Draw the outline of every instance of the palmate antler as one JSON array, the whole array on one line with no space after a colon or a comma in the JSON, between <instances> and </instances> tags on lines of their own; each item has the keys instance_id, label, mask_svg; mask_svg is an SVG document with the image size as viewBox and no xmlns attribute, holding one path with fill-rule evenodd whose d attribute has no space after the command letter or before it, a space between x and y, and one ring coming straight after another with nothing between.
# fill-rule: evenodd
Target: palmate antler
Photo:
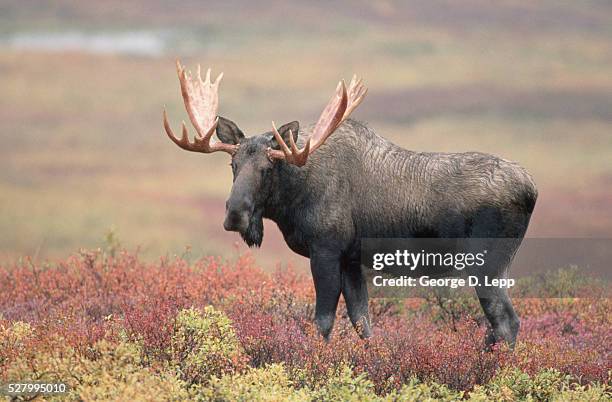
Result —
<instances>
[{"instance_id":1,"label":"palmate antler","mask_svg":"<svg viewBox=\"0 0 612 402\"><path fill-rule=\"evenodd\" d=\"M301 150L297 148L293 137L293 133L290 132L289 136L290 148L284 141L278 132L274 122L272 122L274 136L281 149L279 150L268 149L268 157L271 159L283 159L289 163L299 166L303 166L306 162L310 154L323 144L327 139L349 116L352 112L363 100L367 92L367 88L363 86L362 81L354 75L349 86L348 93L343 79L336 88L336 92L332 97L322 113L309 139Z\"/></svg>"},{"instance_id":2,"label":"palmate antler","mask_svg":"<svg viewBox=\"0 0 612 402\"><path fill-rule=\"evenodd\" d=\"M194 152L209 153L220 151L226 152L233 155L239 146L218 142L211 144L211 138L215 131L218 123L218 88L224 73L219 74L215 81L211 82L210 78L211 70L207 69L205 80L202 82L200 66L198 64L197 77L193 79L191 72L187 72L177 59L176 67L185 106L191 122L197 132L193 142L189 140L188 131L184 122L182 122L182 135L180 139L175 136L168 121L165 108L163 114L163 121L165 130L169 138L177 145L183 149Z\"/></svg>"}]
</instances>

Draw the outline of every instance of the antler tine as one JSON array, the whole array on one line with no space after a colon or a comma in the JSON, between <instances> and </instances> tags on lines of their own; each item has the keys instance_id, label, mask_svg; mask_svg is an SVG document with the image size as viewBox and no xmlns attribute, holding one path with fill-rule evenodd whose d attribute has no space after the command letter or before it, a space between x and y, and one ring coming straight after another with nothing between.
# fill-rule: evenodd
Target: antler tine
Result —
<instances>
[{"instance_id":1,"label":"antler tine","mask_svg":"<svg viewBox=\"0 0 612 402\"><path fill-rule=\"evenodd\" d=\"M356 107L362 102L364 98L367 93L367 88L363 84L363 79L357 79L357 75L353 75L348 91L348 104L345 112L341 122L345 121Z\"/></svg>"},{"instance_id":2,"label":"antler tine","mask_svg":"<svg viewBox=\"0 0 612 402\"><path fill-rule=\"evenodd\" d=\"M168 121L166 109L164 107L163 114L163 123L167 136L177 145L182 149L194 152L206 153L210 153L218 151L224 151L231 154L235 153L237 146L221 143L217 143L211 144L211 138L218 123L218 118L216 119L212 130L204 137L194 136L194 143L189 140L188 130L184 121L182 123L182 134L180 139L176 137Z\"/></svg>"},{"instance_id":3,"label":"antler tine","mask_svg":"<svg viewBox=\"0 0 612 402\"><path fill-rule=\"evenodd\" d=\"M185 144L189 144L187 129L183 120L182 124L182 135L180 140L175 135L169 123L166 110L164 107L163 112L163 124L167 135L175 144L184 149Z\"/></svg>"},{"instance_id":4,"label":"antler tine","mask_svg":"<svg viewBox=\"0 0 612 402\"><path fill-rule=\"evenodd\" d=\"M207 70L205 83L210 83L210 80L211 70L209 67Z\"/></svg>"},{"instance_id":5,"label":"antler tine","mask_svg":"<svg viewBox=\"0 0 612 402\"><path fill-rule=\"evenodd\" d=\"M213 83L212 85L218 87L224 75L224 72L221 72L217 77Z\"/></svg>"},{"instance_id":6,"label":"antler tine","mask_svg":"<svg viewBox=\"0 0 612 402\"><path fill-rule=\"evenodd\" d=\"M290 155L291 151L285 142L282 138L277 129L274 121L272 121L273 134L282 151L285 156Z\"/></svg>"},{"instance_id":7,"label":"antler tine","mask_svg":"<svg viewBox=\"0 0 612 402\"><path fill-rule=\"evenodd\" d=\"M349 88L354 88L357 83L357 75L355 74L352 75L351 81L349 85ZM350 94L350 89L349 91L349 96ZM358 81L361 82L361 79Z\"/></svg>"}]
</instances>

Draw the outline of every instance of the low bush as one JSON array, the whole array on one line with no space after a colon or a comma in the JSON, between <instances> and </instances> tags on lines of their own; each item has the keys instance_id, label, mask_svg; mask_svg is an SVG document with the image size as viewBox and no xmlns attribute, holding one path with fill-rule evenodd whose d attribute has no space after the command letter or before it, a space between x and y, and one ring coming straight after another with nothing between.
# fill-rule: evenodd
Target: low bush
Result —
<instances>
[{"instance_id":1,"label":"low bush","mask_svg":"<svg viewBox=\"0 0 612 402\"><path fill-rule=\"evenodd\" d=\"M207 387L192 387L191 394L192 398L198 400L231 401L243 401L247 402L254 401L312 401L312 396L307 388L296 389L282 365L271 365L263 368L251 368L242 374L227 375L220 378L212 378Z\"/></svg>"},{"instance_id":2,"label":"low bush","mask_svg":"<svg viewBox=\"0 0 612 402\"><path fill-rule=\"evenodd\" d=\"M521 401L563 401L567 400L598 401L608 400L611 396L609 387L598 384L591 384L587 386L581 386L577 379L553 369L545 369L531 376L515 368L503 370L486 385L476 386L474 390L469 393L469 400L480 401L500 400Z\"/></svg>"},{"instance_id":3,"label":"low bush","mask_svg":"<svg viewBox=\"0 0 612 402\"><path fill-rule=\"evenodd\" d=\"M48 400L78 400L99 401L118 400L151 401L185 400L188 394L182 382L171 373L154 371L143 366L140 351L137 345L129 343L116 344L103 340L92 346L88 352L89 356L81 355L71 347L59 348L52 352L37 355L35 359L25 359L19 358L10 365L5 375L6 380L18 382L37 381L68 384L69 395L45 396Z\"/></svg>"},{"instance_id":4,"label":"low bush","mask_svg":"<svg viewBox=\"0 0 612 402\"><path fill-rule=\"evenodd\" d=\"M190 384L204 384L213 376L219 377L225 374L232 374L243 371L246 367L246 357L243 353L243 349L236 336L230 320L224 313L216 310L211 306L207 306L202 311L192 308L180 311L177 316L171 341L170 354L172 366L176 368L181 379Z\"/></svg>"}]
</instances>

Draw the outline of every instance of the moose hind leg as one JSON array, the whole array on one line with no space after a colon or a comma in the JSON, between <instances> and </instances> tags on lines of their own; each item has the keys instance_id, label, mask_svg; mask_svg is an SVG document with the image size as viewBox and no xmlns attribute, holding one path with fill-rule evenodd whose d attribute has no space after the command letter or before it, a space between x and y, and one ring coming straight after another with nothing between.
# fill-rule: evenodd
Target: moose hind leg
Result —
<instances>
[{"instance_id":1,"label":"moose hind leg","mask_svg":"<svg viewBox=\"0 0 612 402\"><path fill-rule=\"evenodd\" d=\"M326 340L328 340L334 324L337 307L341 291L341 285L340 256L336 253L325 250L318 250L311 253L310 264L314 281L316 297L315 318L315 322L320 332Z\"/></svg>"},{"instance_id":2,"label":"moose hind leg","mask_svg":"<svg viewBox=\"0 0 612 402\"><path fill-rule=\"evenodd\" d=\"M506 341L513 349L520 326L520 321L514 309L506 288L495 286L476 286L476 292L487 319L491 327L486 339L487 348L500 341ZM509 268L523 238L518 238L493 238L482 243L476 242L490 251L486 259L486 265L482 267L479 273L480 281L485 276L492 279L498 279L507 278Z\"/></svg>"},{"instance_id":3,"label":"moose hind leg","mask_svg":"<svg viewBox=\"0 0 612 402\"><path fill-rule=\"evenodd\" d=\"M361 338L368 338L371 336L371 326L368 308L368 295L366 282L361 270L361 263L358 261L346 264L342 272L342 291L346 304L348 314L352 324Z\"/></svg>"},{"instance_id":4,"label":"moose hind leg","mask_svg":"<svg viewBox=\"0 0 612 402\"><path fill-rule=\"evenodd\" d=\"M485 315L491 326L486 339L486 344L489 348L494 344L500 341L506 341L512 349L515 345L516 339L520 326L520 321L512 305L506 289L490 287L485 290L481 288L476 288L480 303L484 311Z\"/></svg>"}]
</instances>

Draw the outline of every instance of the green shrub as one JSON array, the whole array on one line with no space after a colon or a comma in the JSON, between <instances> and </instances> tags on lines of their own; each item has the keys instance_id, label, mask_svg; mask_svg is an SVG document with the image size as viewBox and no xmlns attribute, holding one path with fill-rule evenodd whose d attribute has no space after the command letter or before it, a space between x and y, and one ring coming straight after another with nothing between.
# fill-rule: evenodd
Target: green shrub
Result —
<instances>
[{"instance_id":1,"label":"green shrub","mask_svg":"<svg viewBox=\"0 0 612 402\"><path fill-rule=\"evenodd\" d=\"M600 384L591 384L584 386L578 384L574 384L571 386L566 388L552 398L552 401L557 402L575 402L608 401L612 400L612 394L609 389L607 391L605 386Z\"/></svg>"},{"instance_id":2,"label":"green shrub","mask_svg":"<svg viewBox=\"0 0 612 402\"><path fill-rule=\"evenodd\" d=\"M174 333L172 337L170 354L172 364L178 372L179 377L190 384L204 384L213 376L220 377L226 374L234 374L245 369L247 360L242 347L237 338L230 319L223 313L216 310L211 306L207 306L202 312L194 308L182 310L177 316Z\"/></svg>"},{"instance_id":3,"label":"green shrub","mask_svg":"<svg viewBox=\"0 0 612 402\"><path fill-rule=\"evenodd\" d=\"M164 372L157 372L142 366L141 351L137 345L123 342L116 344L103 340L93 346L86 357L78 354L72 349L67 347L62 350L56 350L52 353L39 354L34 360L19 359L8 368L7 379L15 381L30 381L63 382L69 386L69 395L46 397L50 400L86 400L90 401L101 400L161 401L184 400L188 396L183 383L171 374Z\"/></svg>"},{"instance_id":4,"label":"green shrub","mask_svg":"<svg viewBox=\"0 0 612 402\"><path fill-rule=\"evenodd\" d=\"M76 370L79 362L75 351L71 347L53 348L49 351L40 351L15 355L14 359L7 364L3 377L4 382L29 382L33 381L56 382L65 382L73 389L78 383L76 376L72 376L72 369ZM12 330L17 325L21 327L20 332L26 328L18 323L14 323L12 327L5 329L2 342L12 342L16 339ZM55 339L48 343L57 343Z\"/></svg>"},{"instance_id":5,"label":"green shrub","mask_svg":"<svg viewBox=\"0 0 612 402\"><path fill-rule=\"evenodd\" d=\"M33 335L33 331L30 324L25 322L17 321L8 326L0 326L0 338L4 343L10 340L14 340L16 342L21 342L26 339Z\"/></svg>"},{"instance_id":6,"label":"green shrub","mask_svg":"<svg viewBox=\"0 0 612 402\"><path fill-rule=\"evenodd\" d=\"M12 355L22 355L26 350L26 342L31 339L34 334L32 327L27 323L18 321L11 324L4 325L0 324L0 367L4 366L7 362L11 361Z\"/></svg>"},{"instance_id":7,"label":"green shrub","mask_svg":"<svg viewBox=\"0 0 612 402\"><path fill-rule=\"evenodd\" d=\"M495 400L548 401L578 400L582 401L601 400L609 400L610 395L606 390L605 386L594 384L587 386L580 386L572 376L565 375L554 369L543 370L533 376L516 369L509 369L501 372L485 385L477 386L470 394L470 400L477 401Z\"/></svg>"},{"instance_id":8,"label":"green shrub","mask_svg":"<svg viewBox=\"0 0 612 402\"><path fill-rule=\"evenodd\" d=\"M237 401L308 401L312 400L307 389L298 389L294 388L283 366L278 364L274 364L263 368L252 368L241 374L227 375L220 378L215 377L211 378L208 385L205 387L198 386L192 387L192 398L196 400Z\"/></svg>"},{"instance_id":9,"label":"green shrub","mask_svg":"<svg viewBox=\"0 0 612 402\"><path fill-rule=\"evenodd\" d=\"M344 365L328 373L328 378L325 384L312 392L312 399L318 401L368 401L379 400L374 391L374 384L368 379L366 374L360 374L355 376L351 368Z\"/></svg>"},{"instance_id":10,"label":"green shrub","mask_svg":"<svg viewBox=\"0 0 612 402\"><path fill-rule=\"evenodd\" d=\"M407 384L403 385L399 391L394 391L387 395L385 400L390 401L405 401L409 402L416 401L420 402L439 401L458 401L463 399L463 392L459 391L455 391L450 389L444 385L441 385L435 382L423 383L414 377Z\"/></svg>"},{"instance_id":11,"label":"green shrub","mask_svg":"<svg viewBox=\"0 0 612 402\"><path fill-rule=\"evenodd\" d=\"M220 378L213 377L206 386L198 386L192 387L192 398L198 400L233 401L368 401L383 400L374 393L374 386L365 374L355 376L349 366L343 366L336 370L330 371L327 380L319 387L313 390L307 387L297 388L290 379L283 365L274 364L261 368L252 368L242 374L226 375Z\"/></svg>"}]
</instances>

